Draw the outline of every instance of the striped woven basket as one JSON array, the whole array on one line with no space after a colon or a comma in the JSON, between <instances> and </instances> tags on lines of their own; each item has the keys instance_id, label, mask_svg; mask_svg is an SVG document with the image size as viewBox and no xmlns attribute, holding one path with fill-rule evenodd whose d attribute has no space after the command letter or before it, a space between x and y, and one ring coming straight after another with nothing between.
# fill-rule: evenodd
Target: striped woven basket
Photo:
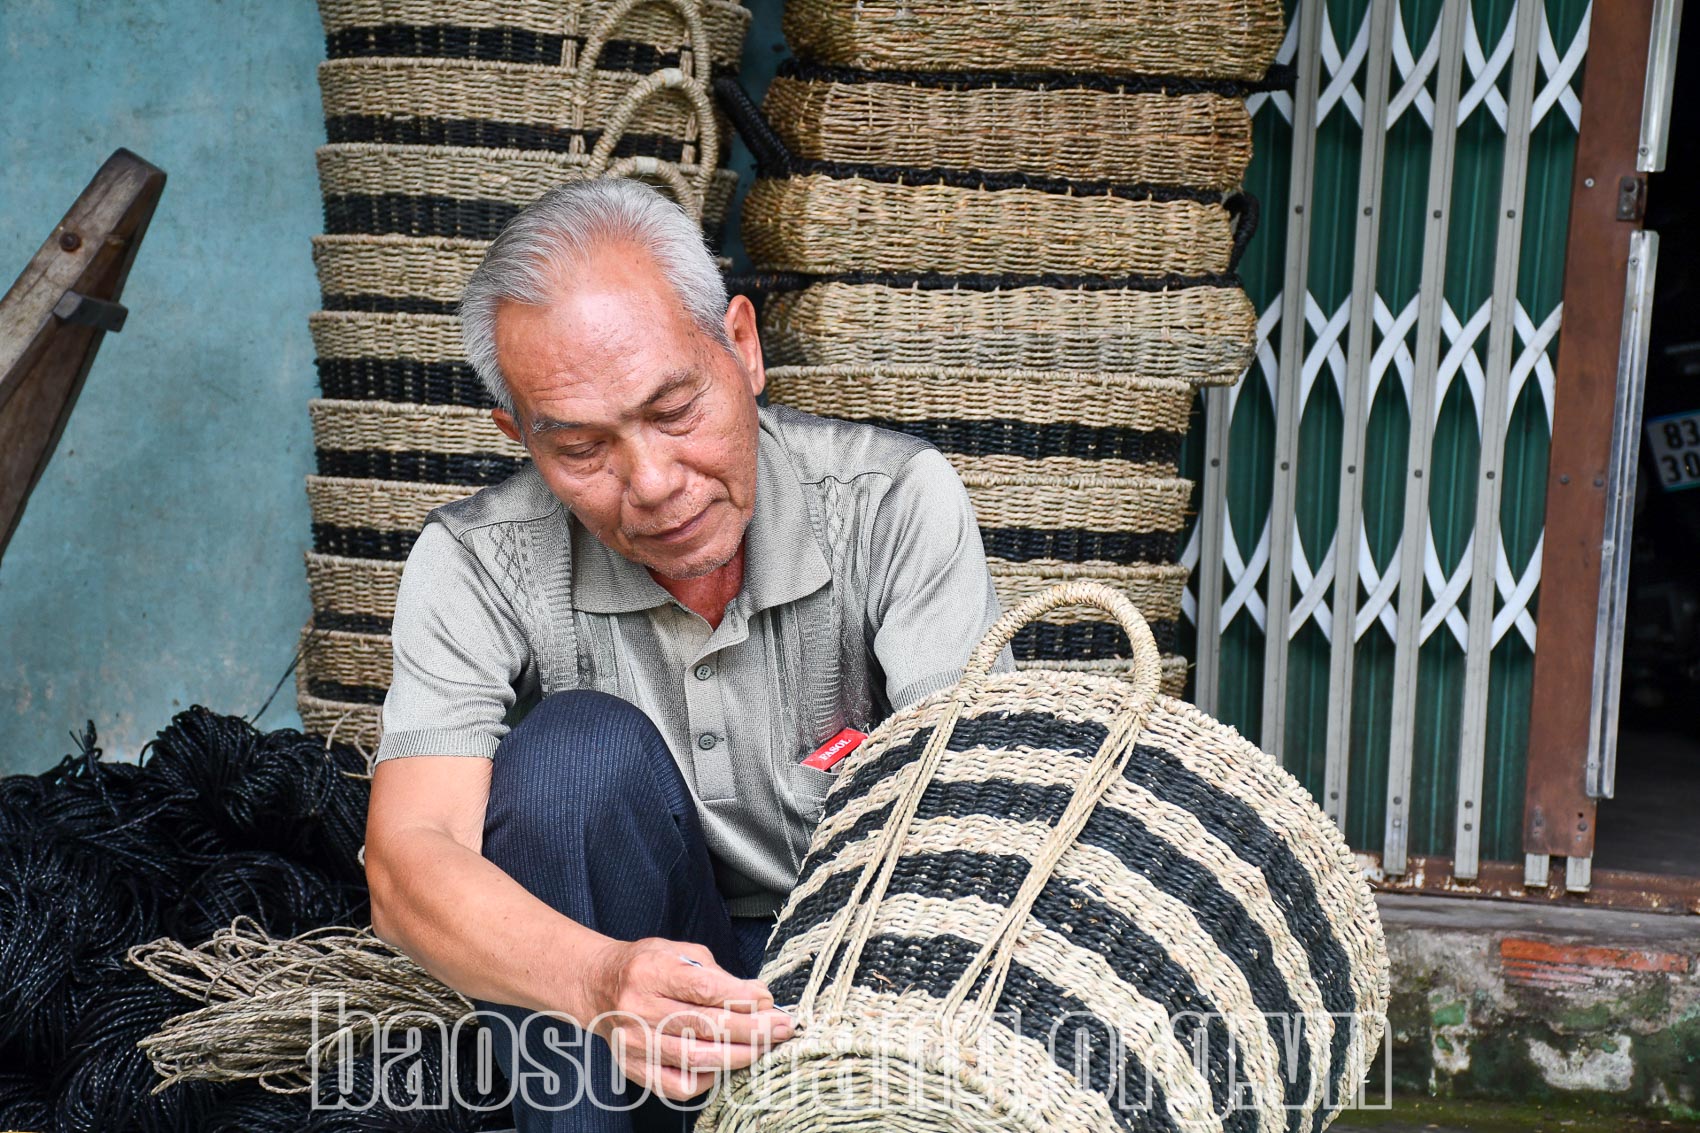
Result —
<instances>
[{"instance_id":1,"label":"striped woven basket","mask_svg":"<svg viewBox=\"0 0 1700 1133\"><path fill-rule=\"evenodd\" d=\"M576 66L588 37L606 18L618 0L585 0L563 3L558 0L318 0L329 59L381 56L454 58ZM636 6L618 22L618 30L602 53L602 65L642 73L681 65L679 48L689 41L682 36L680 15L662 3ZM691 5L700 14L716 67L736 68L750 19L749 10L730 0L701 0Z\"/></svg>"},{"instance_id":2,"label":"striped woven basket","mask_svg":"<svg viewBox=\"0 0 1700 1133\"><path fill-rule=\"evenodd\" d=\"M1257 1133L1321 1129L1360 1086L1380 1044L1389 994L1388 958L1375 904L1342 836L1293 777L1229 728L1158 692L1160 660L1136 610L1114 590L1077 581L1034 596L999 620L971 657L963 681L888 718L841 766L799 877L770 940L761 977L798 1020L798 1034L729 1078L697 1121L701 1133L834 1129L1062 1133L1192 1129ZM1066 603L1086 603L1113 614L1137 648L1137 674L1130 680L1048 669L989 674L995 655L1026 623Z\"/></svg>"},{"instance_id":3,"label":"striped woven basket","mask_svg":"<svg viewBox=\"0 0 1700 1133\"><path fill-rule=\"evenodd\" d=\"M680 165L651 158L614 158L612 151L620 135L611 129L603 133L591 155L467 147L337 143L319 148L318 166L328 234L380 235L388 234L492 240L520 210L561 182L605 176L632 176L657 183L692 214L703 218L705 230L712 234L720 229L738 179L734 172L700 165ZM650 77L665 82L678 75L675 70Z\"/></svg>"},{"instance_id":4,"label":"striped woven basket","mask_svg":"<svg viewBox=\"0 0 1700 1133\"><path fill-rule=\"evenodd\" d=\"M1176 81L1165 84L1092 75L965 75L857 71L787 63L769 86L762 105L766 116L790 152L805 160L925 169L969 169L1091 181L1180 185L1227 191L1240 185L1253 148L1243 86Z\"/></svg>"},{"instance_id":5,"label":"striped woven basket","mask_svg":"<svg viewBox=\"0 0 1700 1133\"><path fill-rule=\"evenodd\" d=\"M769 399L818 415L851 420L922 437L946 454L961 473L985 472L1164 477L1175 475L1180 447L1189 423L1194 390L1185 383L1049 371L946 370L932 367L841 368L773 367L766 370Z\"/></svg>"},{"instance_id":6,"label":"striped woven basket","mask_svg":"<svg viewBox=\"0 0 1700 1133\"><path fill-rule=\"evenodd\" d=\"M329 398L456 405L489 408L493 403L464 355L457 317L447 314L375 313L359 311L319 311L308 318L321 391Z\"/></svg>"},{"instance_id":7,"label":"striped woven basket","mask_svg":"<svg viewBox=\"0 0 1700 1133\"><path fill-rule=\"evenodd\" d=\"M762 311L762 338L770 365L852 367L919 365L953 369L993 368L1111 372L1204 385L1227 385L1237 381L1255 356L1257 314L1237 281L1155 289L1099 289L1034 285L985 288L934 286L929 282L827 281L768 296Z\"/></svg>"},{"instance_id":8,"label":"striped woven basket","mask_svg":"<svg viewBox=\"0 0 1700 1133\"><path fill-rule=\"evenodd\" d=\"M744 203L742 233L750 258L769 270L829 274L859 271L1087 275L1198 275L1231 271L1243 232L1236 201L1218 192L1047 180L1015 174L953 174L853 166L833 172L757 180Z\"/></svg>"},{"instance_id":9,"label":"striped woven basket","mask_svg":"<svg viewBox=\"0 0 1700 1133\"><path fill-rule=\"evenodd\" d=\"M1024 562L1040 559L1118 564L1175 562L1193 483L1182 478L1163 478L987 473L970 471L962 475L980 527L985 552L989 557Z\"/></svg>"},{"instance_id":10,"label":"striped woven basket","mask_svg":"<svg viewBox=\"0 0 1700 1133\"><path fill-rule=\"evenodd\" d=\"M441 58L356 57L327 60L318 70L329 141L557 150L585 154L649 72L605 68L604 52L637 11L669 10L683 30L675 39L676 69L706 91L712 82L711 44L702 6L690 0L616 0L602 12L583 43L565 40L562 57L548 64ZM629 116L616 156L645 155L683 163L697 162L701 122L692 103L681 99L650 99ZM717 119L709 127L720 132Z\"/></svg>"},{"instance_id":11,"label":"striped woven basket","mask_svg":"<svg viewBox=\"0 0 1700 1133\"><path fill-rule=\"evenodd\" d=\"M880 70L1061 71L1119 74L1177 75L1250 80L1260 79L1272 63L1285 33L1281 0L979 0L967 19L959 0L788 0L783 13L783 34L797 57L824 64Z\"/></svg>"}]
</instances>

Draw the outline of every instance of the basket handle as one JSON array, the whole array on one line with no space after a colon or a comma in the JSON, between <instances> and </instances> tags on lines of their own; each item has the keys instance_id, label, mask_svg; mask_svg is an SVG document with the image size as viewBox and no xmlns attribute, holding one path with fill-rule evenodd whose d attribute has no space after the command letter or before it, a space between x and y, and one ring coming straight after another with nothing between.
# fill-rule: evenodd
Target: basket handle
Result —
<instances>
[{"instance_id":1,"label":"basket handle","mask_svg":"<svg viewBox=\"0 0 1700 1133\"><path fill-rule=\"evenodd\" d=\"M1001 617L988 631L972 652L964 668L964 680L985 678L998 655L1020 630L1049 611L1068 606L1094 607L1111 615L1127 634L1133 655L1133 680L1139 698L1155 697L1160 691L1161 656L1152 633L1144 617L1125 594L1105 584L1088 580L1074 580L1060 583L1029 597Z\"/></svg>"},{"instance_id":2,"label":"basket handle","mask_svg":"<svg viewBox=\"0 0 1700 1133\"><path fill-rule=\"evenodd\" d=\"M678 176L676 183L663 174L656 174L671 187L684 186L689 190L689 199L678 202L696 219L700 219L705 205L707 192L718 160L718 132L712 117L713 109L704 85L688 77L679 68L669 68L648 75L623 97L610 114L586 165L587 179L609 175L615 148L642 104L651 98L668 91L678 91L690 101L701 125L702 144L695 176L687 179L677 165L673 167ZM658 162L661 166L674 163Z\"/></svg>"},{"instance_id":3,"label":"basket handle","mask_svg":"<svg viewBox=\"0 0 1700 1133\"><path fill-rule=\"evenodd\" d=\"M579 52L576 67L578 84L575 94L588 89L591 71L619 25L633 10L646 4L656 4L673 8L681 18L689 38L692 55L691 68L697 81L706 84L712 79L711 45L700 5L686 0L616 0L586 39L583 49Z\"/></svg>"},{"instance_id":4,"label":"basket handle","mask_svg":"<svg viewBox=\"0 0 1700 1133\"><path fill-rule=\"evenodd\" d=\"M735 130L744 140L755 160L759 172L770 175L783 175L795 167L795 160L780 136L750 95L734 77L722 76L714 80L713 89Z\"/></svg>"},{"instance_id":5,"label":"basket handle","mask_svg":"<svg viewBox=\"0 0 1700 1133\"><path fill-rule=\"evenodd\" d=\"M1250 242L1258 227L1260 215L1260 201L1256 196L1242 189L1229 196L1224 203L1233 224L1233 235L1228 267L1229 272L1235 272Z\"/></svg>"}]
</instances>

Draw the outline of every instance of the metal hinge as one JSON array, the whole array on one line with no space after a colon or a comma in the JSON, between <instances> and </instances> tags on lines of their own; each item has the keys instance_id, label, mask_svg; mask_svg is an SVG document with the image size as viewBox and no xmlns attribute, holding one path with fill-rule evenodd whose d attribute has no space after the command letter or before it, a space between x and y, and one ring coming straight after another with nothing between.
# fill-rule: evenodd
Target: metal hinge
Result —
<instances>
[{"instance_id":1,"label":"metal hinge","mask_svg":"<svg viewBox=\"0 0 1700 1133\"><path fill-rule=\"evenodd\" d=\"M1647 183L1643 176L1627 175L1620 178L1618 186L1616 216L1617 221L1638 222L1643 220L1645 213Z\"/></svg>"}]
</instances>

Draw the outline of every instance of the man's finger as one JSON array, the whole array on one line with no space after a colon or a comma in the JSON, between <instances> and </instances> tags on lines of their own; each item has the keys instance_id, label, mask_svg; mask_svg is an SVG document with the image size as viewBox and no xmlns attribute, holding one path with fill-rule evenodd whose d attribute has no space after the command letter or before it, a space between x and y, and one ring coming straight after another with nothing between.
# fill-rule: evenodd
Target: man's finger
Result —
<instances>
[{"instance_id":1,"label":"man's finger","mask_svg":"<svg viewBox=\"0 0 1700 1133\"><path fill-rule=\"evenodd\" d=\"M658 1033L678 1036L691 1035L701 1040L739 1044L770 1044L790 1038L794 1030L793 1020L785 1012L775 1009L747 1012L702 1007L679 1001L657 1024Z\"/></svg>"},{"instance_id":2,"label":"man's finger","mask_svg":"<svg viewBox=\"0 0 1700 1133\"><path fill-rule=\"evenodd\" d=\"M668 997L689 1004L717 1007L724 1007L730 1003L744 1006L746 1010L760 1011L773 1007L772 994L761 981L739 979L713 963L691 962L681 955L677 967L664 973L655 990Z\"/></svg>"},{"instance_id":3,"label":"man's finger","mask_svg":"<svg viewBox=\"0 0 1700 1133\"><path fill-rule=\"evenodd\" d=\"M774 1045L769 1043L741 1043L719 1042L664 1033L655 1035L651 1043L651 1050L659 1064L699 1072L711 1072L741 1069L748 1066Z\"/></svg>"}]
</instances>

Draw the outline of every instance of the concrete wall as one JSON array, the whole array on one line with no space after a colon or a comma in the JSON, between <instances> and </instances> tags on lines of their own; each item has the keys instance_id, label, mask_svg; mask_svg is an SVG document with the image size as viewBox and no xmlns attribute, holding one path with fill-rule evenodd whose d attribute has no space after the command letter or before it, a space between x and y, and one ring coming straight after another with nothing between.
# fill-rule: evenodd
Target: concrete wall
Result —
<instances>
[{"instance_id":1,"label":"concrete wall","mask_svg":"<svg viewBox=\"0 0 1700 1133\"><path fill-rule=\"evenodd\" d=\"M242 716L256 711L288 666L310 607L301 561L310 537L303 483L313 461L306 401L317 393L306 317L318 304L308 241L322 226L312 150L324 140L315 73L324 42L313 3L246 0L0 0L0 275L9 284L110 151L124 145L167 171L170 179L123 296L132 314L124 333L108 337L54 457L0 566L0 773L45 769L71 748L67 732L92 717L109 754L133 756L178 708L195 703ZM750 0L753 18L745 55L745 84L759 97L783 53L778 0ZM298 726L291 680L259 721L262 727ZM734 163L747 174L748 157L735 146Z\"/></svg>"},{"instance_id":2,"label":"concrete wall","mask_svg":"<svg viewBox=\"0 0 1700 1133\"><path fill-rule=\"evenodd\" d=\"M132 755L181 707L200 702L224 713L251 714L287 667L309 606L302 564L310 529L302 478L311 469L312 445L305 403L316 388L306 316L318 303L308 240L322 226L312 152L324 137L313 70L324 54L314 5L240 0L0 0L0 274L8 286L112 149L123 145L167 171L168 184L123 296L131 316L123 333L107 337L54 457L0 565L0 773L43 769L69 749L68 730L93 717L109 753ZM269 728L296 723L291 683L260 722Z\"/></svg>"}]
</instances>

